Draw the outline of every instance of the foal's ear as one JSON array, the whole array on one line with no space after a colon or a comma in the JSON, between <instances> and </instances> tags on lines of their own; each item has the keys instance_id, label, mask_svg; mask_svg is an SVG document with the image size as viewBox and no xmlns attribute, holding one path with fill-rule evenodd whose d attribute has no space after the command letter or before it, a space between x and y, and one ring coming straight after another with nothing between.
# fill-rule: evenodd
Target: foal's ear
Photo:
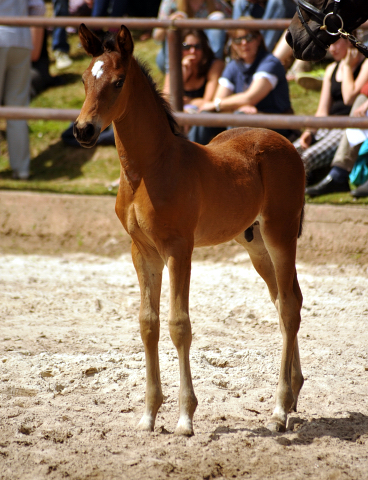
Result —
<instances>
[{"instance_id":1,"label":"foal's ear","mask_svg":"<svg viewBox=\"0 0 368 480\"><path fill-rule=\"evenodd\" d=\"M120 50L122 57L126 57L131 56L133 52L134 46L133 40L130 32L126 26L122 25L119 32L118 33L116 39L117 48Z\"/></svg>"},{"instance_id":2,"label":"foal's ear","mask_svg":"<svg viewBox=\"0 0 368 480\"><path fill-rule=\"evenodd\" d=\"M79 28L79 37L82 45L87 54L91 55L95 57L102 55L103 49L102 43L98 37L82 23Z\"/></svg>"}]
</instances>

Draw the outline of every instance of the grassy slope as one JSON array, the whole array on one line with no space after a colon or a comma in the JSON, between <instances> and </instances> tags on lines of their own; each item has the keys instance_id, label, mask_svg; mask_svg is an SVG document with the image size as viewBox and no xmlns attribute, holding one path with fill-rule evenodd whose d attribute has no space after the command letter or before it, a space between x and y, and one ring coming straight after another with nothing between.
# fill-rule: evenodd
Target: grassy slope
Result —
<instances>
[{"instance_id":1,"label":"grassy slope","mask_svg":"<svg viewBox=\"0 0 368 480\"><path fill-rule=\"evenodd\" d=\"M111 146L101 146L90 149L67 147L62 142L60 136L64 129L68 128L69 122L64 122L43 120L29 121L31 153L32 157L31 168L32 177L29 181L12 181L8 162L7 147L5 139L5 121L0 118L0 189L10 189L93 194L115 194L117 190L108 190L109 184L119 176L119 164L115 148ZM89 63L89 58L84 53L79 45L78 36L73 34L69 38L71 46L71 55L74 61L72 66L61 74L51 64L51 74L60 75L64 84L48 90L32 101L31 107L64 108L80 108L84 99L84 90L81 81L81 75ZM291 81L290 88L293 107L296 114L313 115L317 106L319 94L315 92L305 90ZM151 40L142 42L137 39L135 43L135 54L146 61L151 66L153 76L158 85L162 85L162 75L158 70L155 63L155 57L159 47ZM353 202L347 193L318 198L316 202L349 203ZM364 199L356 203L365 203Z\"/></svg>"}]
</instances>

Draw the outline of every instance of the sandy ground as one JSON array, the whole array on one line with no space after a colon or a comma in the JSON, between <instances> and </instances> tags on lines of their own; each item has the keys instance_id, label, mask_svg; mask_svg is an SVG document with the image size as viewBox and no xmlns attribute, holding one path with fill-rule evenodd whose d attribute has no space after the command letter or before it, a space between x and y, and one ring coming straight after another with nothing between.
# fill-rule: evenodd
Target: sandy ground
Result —
<instances>
[{"instance_id":1,"label":"sandy ground","mask_svg":"<svg viewBox=\"0 0 368 480\"><path fill-rule=\"evenodd\" d=\"M12 253L7 246L0 256L0 479L7 479L189 479L236 478L259 479L367 479L368 473L368 264L337 261L332 257L320 264L298 261L299 279L304 296L299 342L305 383L300 396L298 412L290 415L287 432L273 435L264 427L273 409L281 351L281 339L275 311L263 282L253 269L246 254L236 249L226 261L205 254L196 254L192 269L191 310L193 337L191 360L194 386L199 403L195 416L195 435L189 439L172 435L178 416L178 359L168 333L168 279L165 273L161 307L160 359L165 400L159 412L154 433L137 432L135 428L144 409L145 365L138 324L139 289L129 253L116 258L88 253L63 252L61 246L57 256Z\"/></svg>"}]
</instances>

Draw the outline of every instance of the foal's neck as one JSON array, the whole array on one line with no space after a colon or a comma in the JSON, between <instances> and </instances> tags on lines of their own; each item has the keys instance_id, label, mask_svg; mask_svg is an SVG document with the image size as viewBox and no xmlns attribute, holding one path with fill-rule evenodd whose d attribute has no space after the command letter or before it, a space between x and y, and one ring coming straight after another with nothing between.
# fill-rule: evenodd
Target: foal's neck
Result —
<instances>
[{"instance_id":1,"label":"foal's neck","mask_svg":"<svg viewBox=\"0 0 368 480\"><path fill-rule=\"evenodd\" d=\"M141 173L158 159L171 141L175 138L170 128L166 113L157 94L136 60L132 58L131 63L124 86L124 105L122 105L123 115L114 122L116 145L123 167L133 168Z\"/></svg>"}]
</instances>

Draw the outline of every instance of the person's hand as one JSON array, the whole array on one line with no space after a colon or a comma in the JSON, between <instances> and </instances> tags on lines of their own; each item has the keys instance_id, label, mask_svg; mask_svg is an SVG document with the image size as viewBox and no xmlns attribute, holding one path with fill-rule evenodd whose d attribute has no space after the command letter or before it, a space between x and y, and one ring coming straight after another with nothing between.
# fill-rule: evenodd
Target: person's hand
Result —
<instances>
[{"instance_id":1,"label":"person's hand","mask_svg":"<svg viewBox=\"0 0 368 480\"><path fill-rule=\"evenodd\" d=\"M182 66L191 66L192 63L195 58L196 58L195 55L191 54L184 56L182 60Z\"/></svg>"},{"instance_id":2,"label":"person's hand","mask_svg":"<svg viewBox=\"0 0 368 480\"><path fill-rule=\"evenodd\" d=\"M169 17L169 19L173 20L178 19L185 19L187 18L187 14L186 13L181 11L179 11L172 13Z\"/></svg>"},{"instance_id":3,"label":"person's hand","mask_svg":"<svg viewBox=\"0 0 368 480\"><path fill-rule=\"evenodd\" d=\"M311 131L307 130L303 132L300 138L300 144L303 149L306 149L311 145L313 136Z\"/></svg>"},{"instance_id":4,"label":"person's hand","mask_svg":"<svg viewBox=\"0 0 368 480\"><path fill-rule=\"evenodd\" d=\"M189 103L189 104L184 105L183 109L185 113L193 114L198 113L199 110L197 106Z\"/></svg>"},{"instance_id":5,"label":"person's hand","mask_svg":"<svg viewBox=\"0 0 368 480\"><path fill-rule=\"evenodd\" d=\"M243 105L245 106L241 106L237 111L247 114L255 114L259 111L258 110L255 106L251 105Z\"/></svg>"},{"instance_id":6,"label":"person's hand","mask_svg":"<svg viewBox=\"0 0 368 480\"><path fill-rule=\"evenodd\" d=\"M357 64L359 60L360 59L358 50L354 48L348 48L347 54L346 55L343 61L346 65L353 69Z\"/></svg>"},{"instance_id":7,"label":"person's hand","mask_svg":"<svg viewBox=\"0 0 368 480\"><path fill-rule=\"evenodd\" d=\"M192 67L195 56L191 54L190 55L186 55L182 60L182 67L183 81L186 82L189 77L193 74L193 69Z\"/></svg>"},{"instance_id":8,"label":"person's hand","mask_svg":"<svg viewBox=\"0 0 368 480\"><path fill-rule=\"evenodd\" d=\"M352 115L355 117L365 117L368 109L368 100L367 100L360 106L353 111Z\"/></svg>"},{"instance_id":9,"label":"person's hand","mask_svg":"<svg viewBox=\"0 0 368 480\"><path fill-rule=\"evenodd\" d=\"M199 112L206 111L210 111L208 112L215 111L215 106L214 102L206 102L202 104L199 110L201 111Z\"/></svg>"}]
</instances>

